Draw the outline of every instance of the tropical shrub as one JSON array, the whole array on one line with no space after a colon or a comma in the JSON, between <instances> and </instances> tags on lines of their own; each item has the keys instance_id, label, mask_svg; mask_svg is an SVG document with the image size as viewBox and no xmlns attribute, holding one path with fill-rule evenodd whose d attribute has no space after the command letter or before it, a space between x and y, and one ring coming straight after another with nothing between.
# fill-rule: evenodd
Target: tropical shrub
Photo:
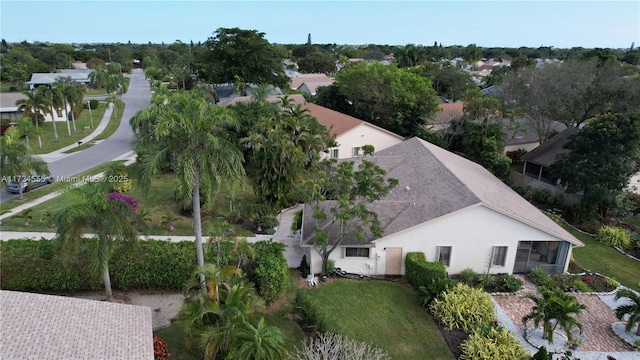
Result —
<instances>
[{"instance_id":1,"label":"tropical shrub","mask_svg":"<svg viewBox=\"0 0 640 360\"><path fill-rule=\"evenodd\" d=\"M287 261L284 257L283 253L285 249L285 244L269 241L261 241L254 244L256 255L256 259L245 267L248 278L255 284L258 294L268 303L283 295L290 283L289 278L289 269Z\"/></svg>"},{"instance_id":2,"label":"tropical shrub","mask_svg":"<svg viewBox=\"0 0 640 360\"><path fill-rule=\"evenodd\" d=\"M410 252L406 254L405 263L405 269L406 267L405 275L407 279L414 287L418 288L421 286L429 287L432 279L445 279L447 276L445 268L443 264L439 262L427 262L424 253L420 252Z\"/></svg>"},{"instance_id":3,"label":"tropical shrub","mask_svg":"<svg viewBox=\"0 0 640 360\"><path fill-rule=\"evenodd\" d=\"M493 323L495 320L494 305L489 294L480 289L472 288L459 282L458 284L435 299L431 305L430 309L435 318L444 326L451 329L469 332L482 325Z\"/></svg>"},{"instance_id":4,"label":"tropical shrub","mask_svg":"<svg viewBox=\"0 0 640 360\"><path fill-rule=\"evenodd\" d=\"M623 298L627 298L630 300L628 304L619 306L615 310L616 316L621 320L628 316L626 323L625 330L629 332L637 325L636 335L640 337L640 295L637 293L627 288L624 288L617 291L615 298L617 300Z\"/></svg>"},{"instance_id":5,"label":"tropical shrub","mask_svg":"<svg viewBox=\"0 0 640 360\"><path fill-rule=\"evenodd\" d=\"M557 284L548 272L546 272L543 268L539 267L533 267L527 275L532 282L536 285L540 287L557 287Z\"/></svg>"},{"instance_id":6,"label":"tropical shrub","mask_svg":"<svg viewBox=\"0 0 640 360\"><path fill-rule=\"evenodd\" d=\"M530 357L525 351L522 345L506 328L500 327L489 327L488 329L482 328L476 329L460 346L461 351L460 360L483 360L506 359L512 360L521 359L530 359Z\"/></svg>"},{"instance_id":7,"label":"tropical shrub","mask_svg":"<svg viewBox=\"0 0 640 360\"><path fill-rule=\"evenodd\" d=\"M477 284L478 276L478 275L473 269L467 268L460 272L457 277L458 280L463 283L470 286L474 286Z\"/></svg>"},{"instance_id":8,"label":"tropical shrub","mask_svg":"<svg viewBox=\"0 0 640 360\"><path fill-rule=\"evenodd\" d=\"M322 334L328 331L328 322L326 317L322 314L320 312L318 308L313 302L310 296L299 289L296 293L294 300L294 310L300 315L302 324L309 330L317 332Z\"/></svg>"},{"instance_id":9,"label":"tropical shrub","mask_svg":"<svg viewBox=\"0 0 640 360\"><path fill-rule=\"evenodd\" d=\"M504 279L504 285L507 291L507 292L511 292L514 293L519 291L523 288L524 284L523 281L511 275L507 275Z\"/></svg>"},{"instance_id":10,"label":"tropical shrub","mask_svg":"<svg viewBox=\"0 0 640 360\"><path fill-rule=\"evenodd\" d=\"M631 244L631 238L629 233L624 229L616 227L602 226L598 231L596 236L596 240L604 244L624 249L628 248Z\"/></svg>"},{"instance_id":11,"label":"tropical shrub","mask_svg":"<svg viewBox=\"0 0 640 360\"><path fill-rule=\"evenodd\" d=\"M155 336L153 337L154 359L155 360L167 360L170 358L170 354L168 351L168 349L166 341L159 337Z\"/></svg>"}]
</instances>

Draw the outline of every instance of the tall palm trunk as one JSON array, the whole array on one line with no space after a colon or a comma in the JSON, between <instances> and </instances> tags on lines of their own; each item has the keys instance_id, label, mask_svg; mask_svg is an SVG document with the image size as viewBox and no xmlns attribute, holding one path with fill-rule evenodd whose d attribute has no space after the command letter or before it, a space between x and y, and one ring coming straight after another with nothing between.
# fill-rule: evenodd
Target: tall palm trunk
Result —
<instances>
[{"instance_id":1,"label":"tall palm trunk","mask_svg":"<svg viewBox=\"0 0 640 360\"><path fill-rule=\"evenodd\" d=\"M73 127L74 132L77 132L76 123L75 115L74 110L72 105L71 111L71 115L72 119Z\"/></svg>"},{"instance_id":2,"label":"tall palm trunk","mask_svg":"<svg viewBox=\"0 0 640 360\"><path fill-rule=\"evenodd\" d=\"M105 257L102 261L103 273L103 281L105 286L106 300L110 302L114 301L113 300L113 295L111 285L110 275L109 270L108 259L109 258Z\"/></svg>"},{"instance_id":3,"label":"tall palm trunk","mask_svg":"<svg viewBox=\"0 0 640 360\"><path fill-rule=\"evenodd\" d=\"M58 142L59 140L56 124L55 118L55 114L54 107L52 107L51 115L52 117L52 122L54 133L55 141Z\"/></svg>"},{"instance_id":4,"label":"tall palm trunk","mask_svg":"<svg viewBox=\"0 0 640 360\"><path fill-rule=\"evenodd\" d=\"M194 174L194 179L192 198L193 217L194 223L194 228L196 245L197 261L198 267L201 268L204 266L204 261L202 239L201 213L200 208L199 180L199 175L197 169ZM205 279L204 274L200 273L201 288L203 292L206 291L205 284Z\"/></svg>"},{"instance_id":5,"label":"tall palm trunk","mask_svg":"<svg viewBox=\"0 0 640 360\"><path fill-rule=\"evenodd\" d=\"M65 119L67 127L68 132L68 136L71 137L71 131L69 118L68 105L68 104L65 98L64 104L65 110Z\"/></svg>"},{"instance_id":6,"label":"tall palm trunk","mask_svg":"<svg viewBox=\"0 0 640 360\"><path fill-rule=\"evenodd\" d=\"M39 148L42 149L42 142L40 134L40 132L38 124L38 120L36 117L37 139L38 137Z\"/></svg>"}]
</instances>

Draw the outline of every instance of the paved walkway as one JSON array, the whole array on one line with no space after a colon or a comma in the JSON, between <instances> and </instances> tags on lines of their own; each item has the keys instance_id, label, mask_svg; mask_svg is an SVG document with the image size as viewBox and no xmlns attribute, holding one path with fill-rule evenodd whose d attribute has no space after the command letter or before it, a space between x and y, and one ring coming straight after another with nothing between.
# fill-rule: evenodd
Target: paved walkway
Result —
<instances>
[{"instance_id":1,"label":"paved walkway","mask_svg":"<svg viewBox=\"0 0 640 360\"><path fill-rule=\"evenodd\" d=\"M594 359L601 359L606 360L609 354L618 360L627 359L640 359L640 353L635 351L612 331L611 325L618 321L612 309L595 294L586 294L576 294L577 300L589 308L578 319L585 329L581 336L583 340L578 351L574 352L576 357L583 360ZM527 293L534 293L536 286L522 277L525 281L525 287L521 294L507 295L493 295L494 302L499 306L497 314L507 316L499 321L513 332L517 332L517 338L523 341L524 328L521 319L530 312L535 303L523 295ZM538 350L525 341L523 345L533 353ZM529 329L534 328L530 322Z\"/></svg>"}]
</instances>

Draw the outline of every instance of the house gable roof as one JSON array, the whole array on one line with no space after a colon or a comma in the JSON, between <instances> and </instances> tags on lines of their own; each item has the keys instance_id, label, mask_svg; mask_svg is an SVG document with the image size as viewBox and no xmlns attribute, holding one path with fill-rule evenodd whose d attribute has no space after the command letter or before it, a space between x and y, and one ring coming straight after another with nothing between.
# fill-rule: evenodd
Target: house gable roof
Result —
<instances>
[{"instance_id":1,"label":"house gable roof","mask_svg":"<svg viewBox=\"0 0 640 360\"><path fill-rule=\"evenodd\" d=\"M0 291L2 324L0 331L2 342L0 349L0 358L6 359L153 359L152 322L151 308L146 307L67 297L9 291Z\"/></svg>"},{"instance_id":2,"label":"house gable roof","mask_svg":"<svg viewBox=\"0 0 640 360\"><path fill-rule=\"evenodd\" d=\"M470 207L484 206L549 234L578 246L583 246L581 242L481 166L473 162L418 138L413 138L375 153L370 160L386 170L388 177L397 179L400 183L383 199L367 206L377 212L384 230L384 237L415 226ZM310 245L313 241L313 233L314 221L309 211L305 211L303 242ZM353 238L345 238L344 245L355 244L364 245L376 238L368 233L364 242Z\"/></svg>"},{"instance_id":3,"label":"house gable roof","mask_svg":"<svg viewBox=\"0 0 640 360\"><path fill-rule=\"evenodd\" d=\"M329 78L326 74L322 73L300 74L298 73L294 75L290 75L291 80L290 85L292 89L298 89L303 83L308 82L333 82L333 80Z\"/></svg>"},{"instance_id":4,"label":"house gable roof","mask_svg":"<svg viewBox=\"0 0 640 360\"><path fill-rule=\"evenodd\" d=\"M13 112L17 111L18 106L16 104L17 100L25 99L28 97L21 93L13 92L15 93L0 93L0 112Z\"/></svg>"},{"instance_id":5,"label":"house gable roof","mask_svg":"<svg viewBox=\"0 0 640 360\"><path fill-rule=\"evenodd\" d=\"M577 127L569 127L526 154L521 157L522 160L545 166L551 166L555 161L557 155L569 151L564 148L565 144L569 141L569 137L577 133L580 129Z\"/></svg>"},{"instance_id":6,"label":"house gable roof","mask_svg":"<svg viewBox=\"0 0 640 360\"><path fill-rule=\"evenodd\" d=\"M390 131L351 116L339 112L313 103L308 103L303 106L303 108L308 110L310 115L316 118L319 123L329 129L330 135L337 137L361 126L365 126L373 128L392 136L396 137L400 139L404 139L403 137Z\"/></svg>"},{"instance_id":7,"label":"house gable roof","mask_svg":"<svg viewBox=\"0 0 640 360\"><path fill-rule=\"evenodd\" d=\"M221 106L230 106L242 102L250 102L254 100L253 96L238 96L219 102L218 105ZM292 101L294 105L301 105L306 104L306 100L303 95L299 94L292 94L286 95ZM267 95L266 101L272 103L276 103L280 104L285 95Z\"/></svg>"}]
</instances>

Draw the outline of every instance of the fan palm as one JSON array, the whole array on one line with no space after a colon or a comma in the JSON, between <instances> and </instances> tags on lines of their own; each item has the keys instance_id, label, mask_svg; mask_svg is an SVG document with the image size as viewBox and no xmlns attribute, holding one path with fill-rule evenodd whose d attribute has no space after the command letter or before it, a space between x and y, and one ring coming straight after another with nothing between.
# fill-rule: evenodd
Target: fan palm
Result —
<instances>
[{"instance_id":1,"label":"fan palm","mask_svg":"<svg viewBox=\"0 0 640 360\"><path fill-rule=\"evenodd\" d=\"M166 104L148 107L142 110L131 119L131 125L136 135L134 142L140 165L139 177L142 190L148 191L152 179L159 174L168 163L172 165L176 176L178 195L183 201L191 201L193 215L198 267L204 266L204 260L202 244L202 227L200 194L203 193L209 203L213 202L214 196L222 183L240 181L244 175L242 164L242 154L238 146L227 133L227 129L238 126L237 122L226 109L213 105L197 92L176 92L171 95Z\"/></svg>"},{"instance_id":2,"label":"fan palm","mask_svg":"<svg viewBox=\"0 0 640 360\"><path fill-rule=\"evenodd\" d=\"M73 202L54 216L53 222L58 226L57 233L66 254L72 254L72 250L81 248L83 244L83 236L88 233L95 233L97 240L97 247L92 258L93 269L101 269L104 283L107 301L113 301L109 268L109 261L112 249L116 243L125 242L131 242L137 240L140 228L146 229L146 223L141 219L134 206L121 198L108 198L107 195L109 191L105 183L90 183L83 186L74 188L68 192L72 195Z\"/></svg>"},{"instance_id":3,"label":"fan palm","mask_svg":"<svg viewBox=\"0 0 640 360\"><path fill-rule=\"evenodd\" d=\"M538 289L539 296L532 294L528 294L527 297L534 301L535 305L532 309L531 313L523 317L522 321L525 326L529 320L532 320L537 328L541 322L543 327L543 339L547 340L552 344L554 332L559 325L562 328L570 342L574 339L571 332L574 328L578 328L581 334L584 326L575 318L588 308L584 305L579 303L575 297L567 294L561 289L557 287L551 288L542 287Z\"/></svg>"},{"instance_id":4,"label":"fan palm","mask_svg":"<svg viewBox=\"0 0 640 360\"><path fill-rule=\"evenodd\" d=\"M616 315L621 321L625 316L629 316L626 322L625 330L629 332L637 325L636 335L640 337L640 294L630 289L626 288L621 288L623 289L618 290L615 297L616 300L623 298L627 298L630 300L630 304L618 306L615 310Z\"/></svg>"}]
</instances>

